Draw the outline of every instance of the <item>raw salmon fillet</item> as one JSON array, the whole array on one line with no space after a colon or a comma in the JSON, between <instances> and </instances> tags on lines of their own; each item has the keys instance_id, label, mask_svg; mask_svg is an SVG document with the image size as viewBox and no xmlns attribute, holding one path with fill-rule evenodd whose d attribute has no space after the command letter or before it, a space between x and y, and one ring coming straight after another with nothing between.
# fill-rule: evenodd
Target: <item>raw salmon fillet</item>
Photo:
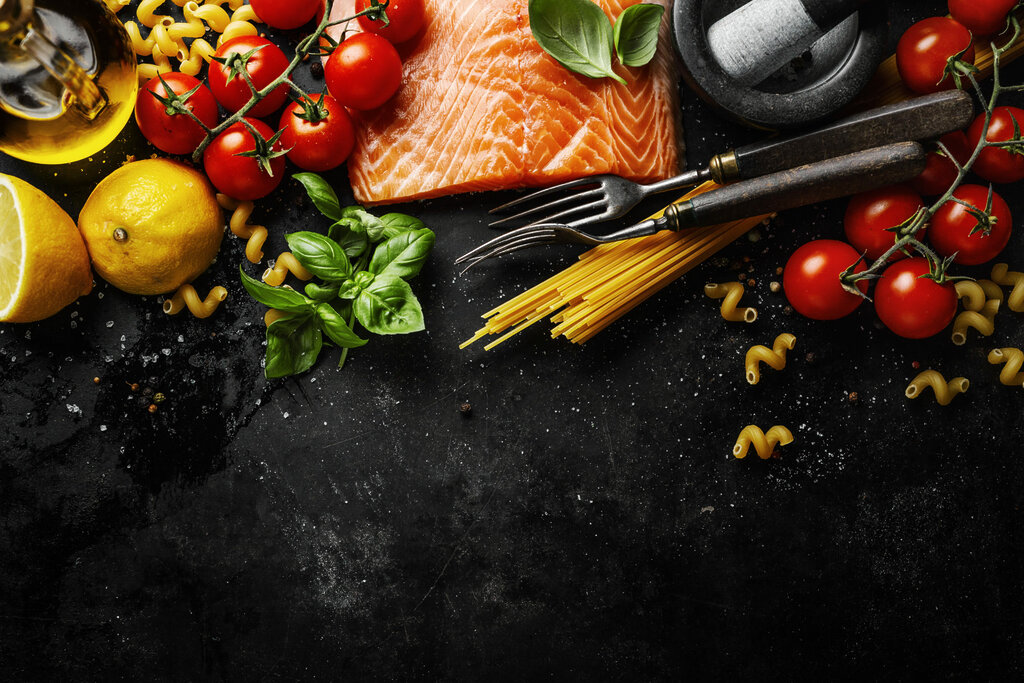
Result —
<instances>
[{"instance_id":1,"label":"raw salmon fillet","mask_svg":"<svg viewBox=\"0 0 1024 683\"><path fill-rule=\"evenodd\" d=\"M527 0L425 0L427 23L421 35L399 48L403 58L403 83L397 95L380 109L356 114L357 143L347 165L355 199L364 204L393 203L467 192L548 185L587 175L611 173L647 183L679 173L681 145L676 70L665 18L657 56L644 68L614 67L629 85L625 87L611 79L592 79L572 73L544 53L530 33ZM613 18L638 0L598 0L598 4ZM352 14L352 0L336 1L333 12L338 18Z\"/></svg>"}]
</instances>

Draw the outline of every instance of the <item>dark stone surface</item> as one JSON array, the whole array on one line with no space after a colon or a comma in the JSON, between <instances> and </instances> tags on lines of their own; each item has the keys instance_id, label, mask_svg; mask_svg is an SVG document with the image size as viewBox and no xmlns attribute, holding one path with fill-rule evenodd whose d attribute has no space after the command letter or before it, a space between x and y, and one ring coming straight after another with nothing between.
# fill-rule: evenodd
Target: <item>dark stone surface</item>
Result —
<instances>
[{"instance_id":1,"label":"dark stone surface","mask_svg":"<svg viewBox=\"0 0 1024 683\"><path fill-rule=\"evenodd\" d=\"M581 348L550 340L543 324L492 352L456 347L475 330L481 312L570 262L576 249L536 251L458 277L451 259L488 235L484 210L501 196L462 197L407 207L438 230L437 251L416 283L430 328L417 336L375 339L338 372L331 354L303 378L269 383L262 378L261 308L246 297L233 273L243 258L240 242L229 237L216 266L198 282L229 286L227 306L209 321L164 317L155 298L130 297L105 286L43 324L0 326L0 668L8 680L661 679L875 678L1002 679L1021 675L1024 468L1021 462L1023 391L999 385L983 354L991 347L1023 344L1021 317L1002 312L995 335L957 350L944 335L926 342L903 341L880 329L868 305L846 321L824 325L786 314L784 297L768 287L793 247L813 237L841 235L842 201L789 213L756 243L743 239ZM118 145L91 162L60 170L0 160L0 169L36 182L75 215L93 183L131 152L149 154L132 123ZM733 261L750 268L760 320L748 326L725 323L701 292L704 281L734 277ZM757 135L724 123L691 96L685 110L690 163ZM269 254L283 249L287 230L325 227L291 182L255 215L273 228ZM972 379L971 390L947 408L902 398L915 362ZM743 380L742 353L783 330L800 339L789 368L750 388ZM790 425L798 439L771 462L729 457L735 435L747 423ZM895 31L943 7L915 1L894 12ZM152 416L126 385L134 381L169 397ZM1024 239L1015 234L1006 258L1024 267ZM1015 212L1024 215L1018 186L1004 192Z\"/></svg>"}]
</instances>

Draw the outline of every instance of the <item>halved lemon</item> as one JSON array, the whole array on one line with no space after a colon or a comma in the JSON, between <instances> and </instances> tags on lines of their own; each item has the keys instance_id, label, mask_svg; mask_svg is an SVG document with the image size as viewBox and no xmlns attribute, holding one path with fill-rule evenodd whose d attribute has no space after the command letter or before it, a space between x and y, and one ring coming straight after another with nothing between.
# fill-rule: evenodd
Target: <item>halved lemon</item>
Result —
<instances>
[{"instance_id":1,"label":"halved lemon","mask_svg":"<svg viewBox=\"0 0 1024 683\"><path fill-rule=\"evenodd\" d=\"M87 251L83 240L72 218L42 191L15 177L0 173L0 322L34 322L51 316L91 290L93 280Z\"/></svg>"}]
</instances>

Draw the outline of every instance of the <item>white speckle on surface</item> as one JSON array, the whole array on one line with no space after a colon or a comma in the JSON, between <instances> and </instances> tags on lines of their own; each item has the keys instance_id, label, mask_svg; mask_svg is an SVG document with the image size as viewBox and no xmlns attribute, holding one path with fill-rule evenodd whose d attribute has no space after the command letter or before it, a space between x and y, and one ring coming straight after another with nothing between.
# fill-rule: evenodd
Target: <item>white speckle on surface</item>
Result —
<instances>
[{"instance_id":1,"label":"white speckle on surface","mask_svg":"<svg viewBox=\"0 0 1024 683\"><path fill-rule=\"evenodd\" d=\"M115 324L113 320L108 320L105 324L106 327L108 328L112 328L114 325Z\"/></svg>"}]
</instances>

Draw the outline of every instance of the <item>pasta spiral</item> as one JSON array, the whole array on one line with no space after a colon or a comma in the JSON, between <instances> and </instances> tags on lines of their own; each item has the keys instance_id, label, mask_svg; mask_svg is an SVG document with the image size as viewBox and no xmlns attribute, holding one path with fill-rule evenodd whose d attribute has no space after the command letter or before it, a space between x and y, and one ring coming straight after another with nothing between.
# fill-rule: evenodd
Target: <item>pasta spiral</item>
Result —
<instances>
[{"instance_id":1,"label":"pasta spiral","mask_svg":"<svg viewBox=\"0 0 1024 683\"><path fill-rule=\"evenodd\" d=\"M966 310L957 315L953 324L952 340L955 345L961 346L965 344L967 339L966 332L968 328L975 328L982 336L991 336L994 331L994 318L999 309L1001 302L995 298L986 302L980 310Z\"/></svg>"},{"instance_id":2,"label":"pasta spiral","mask_svg":"<svg viewBox=\"0 0 1024 683\"><path fill-rule=\"evenodd\" d=\"M992 267L991 278L994 282L1004 286L1012 286L1012 289L1007 298L1007 305L1009 309L1015 312L1024 312L1024 273L1009 270L1007 263L999 263Z\"/></svg>"},{"instance_id":3,"label":"pasta spiral","mask_svg":"<svg viewBox=\"0 0 1024 683\"><path fill-rule=\"evenodd\" d=\"M956 395L966 392L970 385L970 381L963 377L956 377L947 382L940 372L933 370L927 370L917 375L910 383L905 391L906 398L914 399L921 395L925 388L931 387L938 403L943 406L948 405Z\"/></svg>"},{"instance_id":4,"label":"pasta spiral","mask_svg":"<svg viewBox=\"0 0 1024 683\"><path fill-rule=\"evenodd\" d=\"M721 306L721 313L723 318L728 321L735 322L741 321L751 323L757 319L757 311L754 307L736 308L744 293L744 286L736 281L722 284L709 283L705 287L705 294L712 299L723 299Z\"/></svg>"},{"instance_id":5,"label":"pasta spiral","mask_svg":"<svg viewBox=\"0 0 1024 683\"><path fill-rule=\"evenodd\" d=\"M1024 374L1020 371L1024 363L1024 351L1018 348L999 348L991 350L987 357L988 362L993 365L1004 364L999 376L1001 384L1009 386L1024 386Z\"/></svg>"},{"instance_id":6,"label":"pasta spiral","mask_svg":"<svg viewBox=\"0 0 1024 683\"><path fill-rule=\"evenodd\" d=\"M955 282L955 290L958 298L962 301L964 309L968 311L980 311L985 304L988 297L986 292L980 283L970 280L963 280Z\"/></svg>"},{"instance_id":7,"label":"pasta spiral","mask_svg":"<svg viewBox=\"0 0 1024 683\"><path fill-rule=\"evenodd\" d=\"M165 300L163 304L163 313L170 315L174 315L186 308L197 318L206 318L212 315L227 296L227 290L221 286L216 286L211 289L205 299L200 299L198 293L191 284L183 284L174 294L171 298Z\"/></svg>"},{"instance_id":8,"label":"pasta spiral","mask_svg":"<svg viewBox=\"0 0 1024 683\"><path fill-rule=\"evenodd\" d=\"M304 267L299 262L291 252L286 251L281 253L276 260L274 266L266 269L262 276L262 280L266 283L272 286L278 286L284 283L286 277L290 273L295 277L306 282L314 276Z\"/></svg>"},{"instance_id":9,"label":"pasta spiral","mask_svg":"<svg viewBox=\"0 0 1024 683\"><path fill-rule=\"evenodd\" d=\"M982 279L977 281L977 283L982 289L988 299L1003 302L1004 298L1004 294L1001 288L996 283L989 279Z\"/></svg>"},{"instance_id":10,"label":"pasta spiral","mask_svg":"<svg viewBox=\"0 0 1024 683\"><path fill-rule=\"evenodd\" d=\"M747 351L745 359L746 378L749 384L756 385L760 380L759 366L762 362L776 370L783 370L786 365L786 352L793 349L797 338L789 333L782 333L776 337L771 349L762 345L753 346Z\"/></svg>"},{"instance_id":11,"label":"pasta spiral","mask_svg":"<svg viewBox=\"0 0 1024 683\"><path fill-rule=\"evenodd\" d=\"M268 237L268 229L261 225L251 225L248 221L254 209L254 203L250 201L241 202L221 193L217 193L217 200L221 207L226 210L232 211L229 221L230 230L236 236L247 241L245 249L246 257L251 263L258 263L264 256L262 249Z\"/></svg>"},{"instance_id":12,"label":"pasta spiral","mask_svg":"<svg viewBox=\"0 0 1024 683\"><path fill-rule=\"evenodd\" d=\"M769 459L777 446L784 446L793 442L794 438L790 430L784 426L776 425L770 428L766 433L754 425L747 425L740 433L733 448L733 455L738 459L745 458L750 447L752 445L760 459Z\"/></svg>"}]
</instances>

